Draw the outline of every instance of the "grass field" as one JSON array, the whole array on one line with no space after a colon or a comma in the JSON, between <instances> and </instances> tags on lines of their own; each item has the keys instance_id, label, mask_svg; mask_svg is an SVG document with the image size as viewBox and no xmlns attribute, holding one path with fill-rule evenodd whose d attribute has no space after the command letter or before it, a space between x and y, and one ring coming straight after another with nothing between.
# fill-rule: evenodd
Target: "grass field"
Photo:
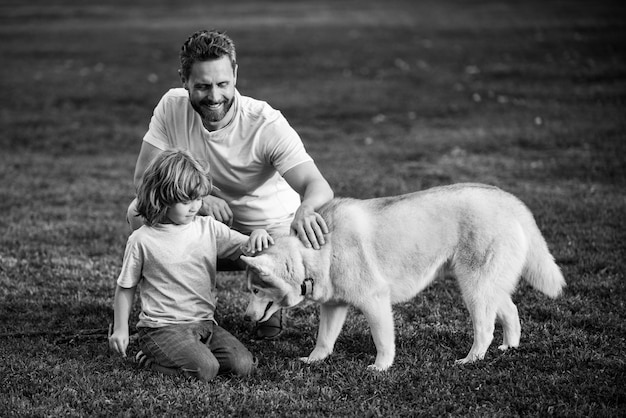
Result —
<instances>
[{"instance_id":1,"label":"grass field","mask_svg":"<svg viewBox=\"0 0 626 418\"><path fill-rule=\"evenodd\" d=\"M626 412L626 221L626 7L610 1L394 0L382 1L184 1L153 0L92 2L0 0L0 294L0 416L550 416L623 416ZM311 366L297 361L313 347L317 323L316 307L306 306L290 311L288 332L277 342L256 342L249 339L250 325L242 320L246 297L241 273L220 273L218 320L243 340L260 359L259 371L251 380L219 379L208 384L151 374L108 352L105 333L112 316L112 297L126 239L125 210L133 195L131 180L138 150L154 106L166 89L178 85L178 49L188 34L200 28L226 29L238 45L240 93L265 100L282 111L299 133L338 196L367 197L397 194L443 184L466 181L491 183L517 194L532 210L569 284L564 296L552 301L522 283L514 296L522 322L521 348L501 354L494 343L484 361L463 368L452 364L471 347L472 327L452 277L437 282L412 301L396 307L397 358L389 373L367 372L376 352L363 316L352 311L331 359Z\"/></svg>"}]
</instances>

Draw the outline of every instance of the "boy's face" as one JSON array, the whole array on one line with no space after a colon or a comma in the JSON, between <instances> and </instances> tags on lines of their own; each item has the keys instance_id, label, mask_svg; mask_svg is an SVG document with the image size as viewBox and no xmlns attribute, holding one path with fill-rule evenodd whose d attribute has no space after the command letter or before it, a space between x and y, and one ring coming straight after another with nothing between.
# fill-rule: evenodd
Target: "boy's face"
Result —
<instances>
[{"instance_id":1,"label":"boy's face","mask_svg":"<svg viewBox=\"0 0 626 418\"><path fill-rule=\"evenodd\" d=\"M201 117L206 129L218 129L226 125L230 118L225 118L234 103L237 67L233 69L229 57L225 56L216 60L195 62L192 66L188 79L181 75L184 88L188 91L191 104L194 109Z\"/></svg>"},{"instance_id":2,"label":"boy's face","mask_svg":"<svg viewBox=\"0 0 626 418\"><path fill-rule=\"evenodd\" d=\"M169 222L180 225L185 225L190 223L194 220L202 206L202 201L201 197L191 201L177 203L169 207L166 213L166 217Z\"/></svg>"}]
</instances>

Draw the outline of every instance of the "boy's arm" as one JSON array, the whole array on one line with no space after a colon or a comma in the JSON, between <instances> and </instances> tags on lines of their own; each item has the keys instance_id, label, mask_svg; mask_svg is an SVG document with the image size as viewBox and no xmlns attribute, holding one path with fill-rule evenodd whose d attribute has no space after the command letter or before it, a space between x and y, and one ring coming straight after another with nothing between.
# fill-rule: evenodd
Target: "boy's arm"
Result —
<instances>
[{"instance_id":1,"label":"boy's arm","mask_svg":"<svg viewBox=\"0 0 626 418\"><path fill-rule=\"evenodd\" d=\"M128 323L131 309L133 304L136 287L128 288L123 288L117 285L116 289L114 303L114 329L113 333L109 338L109 347L114 351L126 358L126 352L129 342L129 327Z\"/></svg>"}]
</instances>

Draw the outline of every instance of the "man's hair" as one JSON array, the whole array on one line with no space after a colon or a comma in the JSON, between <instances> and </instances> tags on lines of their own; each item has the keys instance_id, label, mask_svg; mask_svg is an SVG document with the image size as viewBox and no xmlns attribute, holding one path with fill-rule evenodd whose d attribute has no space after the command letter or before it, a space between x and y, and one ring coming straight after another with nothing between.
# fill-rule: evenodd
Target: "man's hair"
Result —
<instances>
[{"instance_id":1,"label":"man's hair","mask_svg":"<svg viewBox=\"0 0 626 418\"><path fill-rule=\"evenodd\" d=\"M147 167L137 193L137 210L139 215L144 217L147 224L151 226L164 221L168 208L178 203L191 201L208 195L213 187L207 170L202 167L187 151L179 150L161 152Z\"/></svg>"},{"instance_id":2,"label":"man's hair","mask_svg":"<svg viewBox=\"0 0 626 418\"><path fill-rule=\"evenodd\" d=\"M225 33L214 30L202 30L194 33L185 41L181 48L180 56L181 66L181 74L188 79L192 67L195 62L207 61L220 59L224 56L228 56L234 71L236 64L236 51L234 42Z\"/></svg>"}]
</instances>

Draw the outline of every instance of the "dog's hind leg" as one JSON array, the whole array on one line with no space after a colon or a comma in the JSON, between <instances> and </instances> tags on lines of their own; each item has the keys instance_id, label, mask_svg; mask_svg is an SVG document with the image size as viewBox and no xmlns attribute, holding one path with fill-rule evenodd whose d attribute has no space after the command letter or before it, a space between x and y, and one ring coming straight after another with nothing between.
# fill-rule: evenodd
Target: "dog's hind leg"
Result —
<instances>
[{"instance_id":1,"label":"dog's hind leg","mask_svg":"<svg viewBox=\"0 0 626 418\"><path fill-rule=\"evenodd\" d=\"M371 300L367 307L361 307L361 310L369 323L372 335L377 351L376 358L374 364L367 366L371 370L382 371L386 370L392 365L395 355L395 332L393 318L392 306L388 296L382 296Z\"/></svg>"},{"instance_id":2,"label":"dog's hind leg","mask_svg":"<svg viewBox=\"0 0 626 418\"><path fill-rule=\"evenodd\" d=\"M493 289L490 285L491 279L487 278L476 279L477 273L470 274L463 280L459 280L463 298L466 306L469 311L472 322L474 334L473 344L469 352L465 358L456 360L456 364L464 364L471 363L483 359L494 337L494 333L496 314L498 306L497 295L494 294Z\"/></svg>"},{"instance_id":3,"label":"dog's hind leg","mask_svg":"<svg viewBox=\"0 0 626 418\"><path fill-rule=\"evenodd\" d=\"M507 294L502 297L497 312L497 317L503 328L503 344L498 347L499 349L504 351L509 348L516 348L519 344L521 332L521 327L517 308L511 299L511 297Z\"/></svg>"},{"instance_id":4,"label":"dog's hind leg","mask_svg":"<svg viewBox=\"0 0 626 418\"><path fill-rule=\"evenodd\" d=\"M303 357L299 360L309 363L322 360L332 353L336 341L345 321L348 310L348 305L340 304L322 304L320 307L320 320L315 349L307 357Z\"/></svg>"},{"instance_id":5,"label":"dog's hind leg","mask_svg":"<svg viewBox=\"0 0 626 418\"><path fill-rule=\"evenodd\" d=\"M473 325L474 337L472 346L466 357L462 359L456 360L456 364L465 364L474 362L483 359L493 339L493 335L494 331L496 314L495 309L481 304L475 304L470 310Z\"/></svg>"}]
</instances>

